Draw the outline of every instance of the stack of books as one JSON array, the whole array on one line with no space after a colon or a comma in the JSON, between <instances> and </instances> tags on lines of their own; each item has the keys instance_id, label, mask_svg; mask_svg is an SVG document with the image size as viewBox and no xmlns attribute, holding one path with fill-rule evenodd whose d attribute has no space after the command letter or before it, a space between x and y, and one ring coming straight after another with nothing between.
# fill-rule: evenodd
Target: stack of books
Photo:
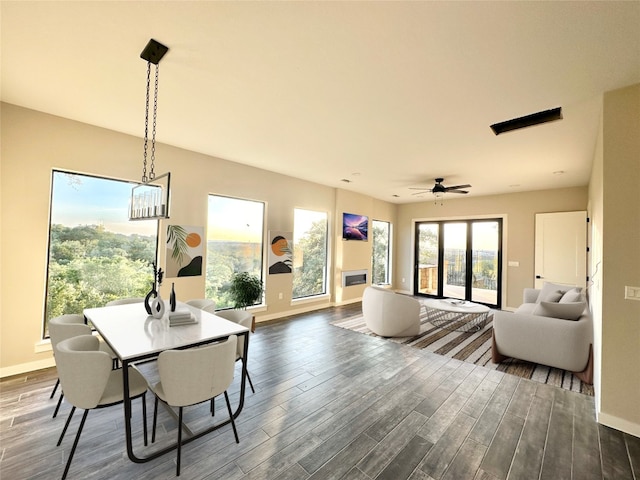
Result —
<instances>
[{"instance_id":1,"label":"stack of books","mask_svg":"<svg viewBox=\"0 0 640 480\"><path fill-rule=\"evenodd\" d=\"M193 324L197 321L190 311L186 309L178 310L174 312L170 312L168 316L169 320L169 326L173 326L189 324Z\"/></svg>"}]
</instances>

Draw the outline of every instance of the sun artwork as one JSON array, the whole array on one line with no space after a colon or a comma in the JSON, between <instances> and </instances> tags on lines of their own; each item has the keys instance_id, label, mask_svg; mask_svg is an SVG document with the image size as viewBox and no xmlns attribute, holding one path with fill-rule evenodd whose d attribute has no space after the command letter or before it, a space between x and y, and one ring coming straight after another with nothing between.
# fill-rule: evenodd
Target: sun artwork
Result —
<instances>
[{"instance_id":1,"label":"sun artwork","mask_svg":"<svg viewBox=\"0 0 640 480\"><path fill-rule=\"evenodd\" d=\"M186 242L189 247L194 248L200 245L201 243L201 238L199 234L194 232L188 234L186 238Z\"/></svg>"},{"instance_id":2,"label":"sun artwork","mask_svg":"<svg viewBox=\"0 0 640 480\"><path fill-rule=\"evenodd\" d=\"M277 256L281 256L285 255L288 251L288 243L286 239L282 237L278 237L272 244L271 246L273 253Z\"/></svg>"}]
</instances>

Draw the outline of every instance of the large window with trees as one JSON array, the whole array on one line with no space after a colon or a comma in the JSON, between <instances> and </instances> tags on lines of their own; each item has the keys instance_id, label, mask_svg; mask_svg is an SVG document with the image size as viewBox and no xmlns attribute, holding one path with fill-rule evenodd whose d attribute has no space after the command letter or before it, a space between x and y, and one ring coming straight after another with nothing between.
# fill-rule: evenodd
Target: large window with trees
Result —
<instances>
[{"instance_id":1,"label":"large window with trees","mask_svg":"<svg viewBox=\"0 0 640 480\"><path fill-rule=\"evenodd\" d=\"M293 283L293 292L292 296L294 299L325 294L327 290L326 285L328 258L328 217L327 213L302 209L295 209L294 214Z\"/></svg>"},{"instance_id":2,"label":"large window with trees","mask_svg":"<svg viewBox=\"0 0 640 480\"><path fill-rule=\"evenodd\" d=\"M390 268L391 226L390 222L374 220L372 222L372 283L377 285L390 284Z\"/></svg>"},{"instance_id":3,"label":"large window with trees","mask_svg":"<svg viewBox=\"0 0 640 480\"><path fill-rule=\"evenodd\" d=\"M128 221L129 205L132 186L130 182L55 170L52 174L47 279L43 336L48 337L48 322L51 318L68 313L82 313L83 309L102 306L112 300L125 297L144 297L151 287L153 280L153 270L151 264L156 261L157 241L157 221Z\"/></svg>"},{"instance_id":4,"label":"large window with trees","mask_svg":"<svg viewBox=\"0 0 640 480\"><path fill-rule=\"evenodd\" d=\"M233 274L247 272L263 280L263 249L265 204L262 202L209 194L208 205L207 249L206 276L206 298L216 301L216 308L230 308L235 305L229 293L230 285Z\"/></svg>"}]
</instances>

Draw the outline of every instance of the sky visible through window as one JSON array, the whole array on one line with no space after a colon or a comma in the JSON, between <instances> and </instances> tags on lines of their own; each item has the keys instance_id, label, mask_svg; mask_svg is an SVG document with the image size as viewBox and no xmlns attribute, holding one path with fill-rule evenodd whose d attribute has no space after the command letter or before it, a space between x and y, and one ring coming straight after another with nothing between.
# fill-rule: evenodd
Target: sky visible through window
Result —
<instances>
[{"instance_id":1,"label":"sky visible through window","mask_svg":"<svg viewBox=\"0 0 640 480\"><path fill-rule=\"evenodd\" d=\"M155 235L157 230L157 221L138 221L132 222L128 220L129 202L133 185L129 182L99 178L85 175L54 171L52 201L53 208L52 212L51 224L60 224L70 227L81 225L103 225L107 231L128 235L134 233L145 235Z\"/></svg>"}]
</instances>

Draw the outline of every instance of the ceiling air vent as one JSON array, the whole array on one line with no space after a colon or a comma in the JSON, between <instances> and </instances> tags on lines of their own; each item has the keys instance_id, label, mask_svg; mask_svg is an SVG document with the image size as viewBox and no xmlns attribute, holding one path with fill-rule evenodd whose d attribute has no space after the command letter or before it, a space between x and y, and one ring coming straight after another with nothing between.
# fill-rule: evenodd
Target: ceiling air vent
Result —
<instances>
[{"instance_id":1,"label":"ceiling air vent","mask_svg":"<svg viewBox=\"0 0 640 480\"><path fill-rule=\"evenodd\" d=\"M491 128L496 135L510 131L562 119L562 111L561 107L554 108L525 116L509 120L491 125Z\"/></svg>"}]
</instances>

